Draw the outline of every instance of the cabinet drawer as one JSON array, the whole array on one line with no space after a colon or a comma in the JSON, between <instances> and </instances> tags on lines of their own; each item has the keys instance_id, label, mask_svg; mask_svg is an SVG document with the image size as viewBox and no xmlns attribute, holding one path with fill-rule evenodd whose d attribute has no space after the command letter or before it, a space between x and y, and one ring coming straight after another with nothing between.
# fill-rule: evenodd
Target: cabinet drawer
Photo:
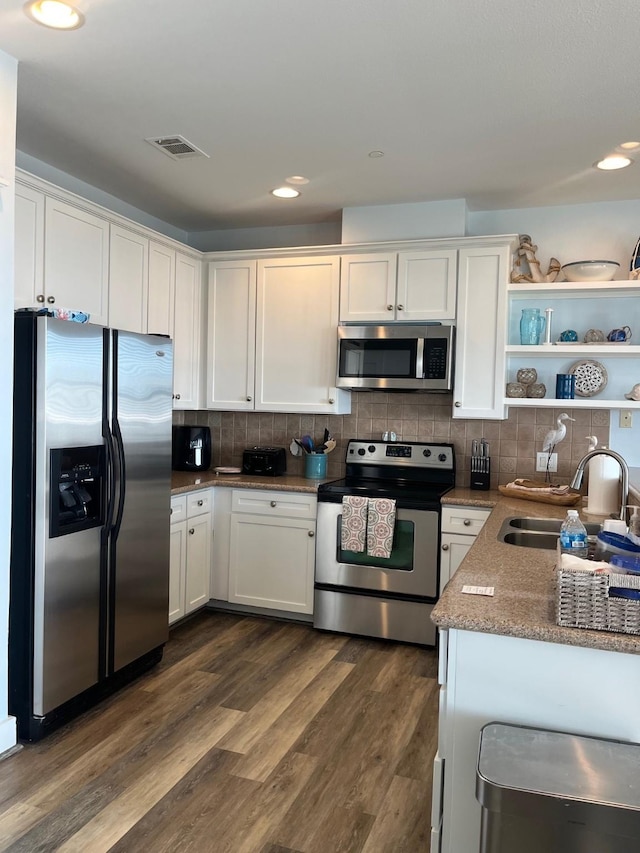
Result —
<instances>
[{"instance_id":1,"label":"cabinet drawer","mask_svg":"<svg viewBox=\"0 0 640 853\"><path fill-rule=\"evenodd\" d=\"M186 495L179 495L171 498L171 524L186 520L187 497Z\"/></svg>"},{"instance_id":2,"label":"cabinet drawer","mask_svg":"<svg viewBox=\"0 0 640 853\"><path fill-rule=\"evenodd\" d=\"M234 490L232 496L232 512L237 512L294 518L316 518L316 511L317 499L315 494L274 491L250 490Z\"/></svg>"},{"instance_id":3,"label":"cabinet drawer","mask_svg":"<svg viewBox=\"0 0 640 853\"><path fill-rule=\"evenodd\" d=\"M187 501L187 517L189 518L206 513L210 512L212 507L211 494L211 489L203 489L186 495Z\"/></svg>"},{"instance_id":4,"label":"cabinet drawer","mask_svg":"<svg viewBox=\"0 0 640 853\"><path fill-rule=\"evenodd\" d=\"M465 506L443 506L442 510L441 525L441 532L456 533L476 536L481 529L491 512L490 509L463 507Z\"/></svg>"}]
</instances>

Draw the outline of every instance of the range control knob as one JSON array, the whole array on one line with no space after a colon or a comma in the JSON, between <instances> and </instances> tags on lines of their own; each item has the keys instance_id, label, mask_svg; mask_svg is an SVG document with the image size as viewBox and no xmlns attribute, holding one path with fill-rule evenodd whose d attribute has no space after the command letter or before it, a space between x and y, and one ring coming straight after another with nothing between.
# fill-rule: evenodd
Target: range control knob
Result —
<instances>
[{"instance_id":1,"label":"range control knob","mask_svg":"<svg viewBox=\"0 0 640 853\"><path fill-rule=\"evenodd\" d=\"M365 449L361 447L361 448L358 449L358 455L363 456L365 455Z\"/></svg>"},{"instance_id":2,"label":"range control knob","mask_svg":"<svg viewBox=\"0 0 640 853\"><path fill-rule=\"evenodd\" d=\"M438 458L440 462L446 462L447 458L446 454L444 453L440 453L442 454L439 454Z\"/></svg>"},{"instance_id":3,"label":"range control knob","mask_svg":"<svg viewBox=\"0 0 640 853\"><path fill-rule=\"evenodd\" d=\"M376 449L377 448L373 445L369 445L368 448L369 453L374 453Z\"/></svg>"},{"instance_id":4,"label":"range control knob","mask_svg":"<svg viewBox=\"0 0 640 853\"><path fill-rule=\"evenodd\" d=\"M427 458L431 456L432 453L430 449L429 450L428 448L423 450L423 456L427 457Z\"/></svg>"}]
</instances>

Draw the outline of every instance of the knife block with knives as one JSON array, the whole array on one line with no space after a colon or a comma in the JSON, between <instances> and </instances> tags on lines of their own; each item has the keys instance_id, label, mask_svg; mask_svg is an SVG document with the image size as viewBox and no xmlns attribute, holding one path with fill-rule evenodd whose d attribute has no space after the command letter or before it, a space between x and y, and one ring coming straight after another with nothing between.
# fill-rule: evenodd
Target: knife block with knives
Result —
<instances>
[{"instance_id":1,"label":"knife block with knives","mask_svg":"<svg viewBox=\"0 0 640 853\"><path fill-rule=\"evenodd\" d=\"M470 479L470 489L477 490L489 490L490 486L490 467L489 444L483 437L480 441L473 439L472 444Z\"/></svg>"}]
</instances>

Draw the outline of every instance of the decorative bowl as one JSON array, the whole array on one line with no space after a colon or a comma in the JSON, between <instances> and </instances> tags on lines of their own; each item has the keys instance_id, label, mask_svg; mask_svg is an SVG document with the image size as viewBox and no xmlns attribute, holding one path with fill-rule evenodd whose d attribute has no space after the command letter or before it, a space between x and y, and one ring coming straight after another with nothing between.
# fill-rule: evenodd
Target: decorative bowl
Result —
<instances>
[{"instance_id":1,"label":"decorative bowl","mask_svg":"<svg viewBox=\"0 0 640 853\"><path fill-rule=\"evenodd\" d=\"M619 268L620 264L614 261L598 260L590 260L565 264L561 268L566 280L570 282L580 282L611 281Z\"/></svg>"}]
</instances>

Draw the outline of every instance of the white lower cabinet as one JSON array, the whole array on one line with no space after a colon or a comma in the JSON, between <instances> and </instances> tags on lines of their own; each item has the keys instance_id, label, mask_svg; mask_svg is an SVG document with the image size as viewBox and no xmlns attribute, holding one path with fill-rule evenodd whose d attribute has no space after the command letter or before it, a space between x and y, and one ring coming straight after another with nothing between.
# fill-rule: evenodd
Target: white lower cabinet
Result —
<instances>
[{"instance_id":1,"label":"white lower cabinet","mask_svg":"<svg viewBox=\"0 0 640 853\"><path fill-rule=\"evenodd\" d=\"M457 570L460 564L471 547L477 535L491 512L490 509L452 505L443 507L441 521L440 595L448 582Z\"/></svg>"},{"instance_id":2,"label":"white lower cabinet","mask_svg":"<svg viewBox=\"0 0 640 853\"><path fill-rule=\"evenodd\" d=\"M228 602L294 613L311 614L313 610L313 594L315 555L316 495L260 490L233 490L229 523Z\"/></svg>"},{"instance_id":3,"label":"white lower cabinet","mask_svg":"<svg viewBox=\"0 0 640 853\"><path fill-rule=\"evenodd\" d=\"M169 598L169 624L207 604L210 598L212 523L212 490L201 490L195 492L173 497L171 504L171 539Z\"/></svg>"}]
</instances>

